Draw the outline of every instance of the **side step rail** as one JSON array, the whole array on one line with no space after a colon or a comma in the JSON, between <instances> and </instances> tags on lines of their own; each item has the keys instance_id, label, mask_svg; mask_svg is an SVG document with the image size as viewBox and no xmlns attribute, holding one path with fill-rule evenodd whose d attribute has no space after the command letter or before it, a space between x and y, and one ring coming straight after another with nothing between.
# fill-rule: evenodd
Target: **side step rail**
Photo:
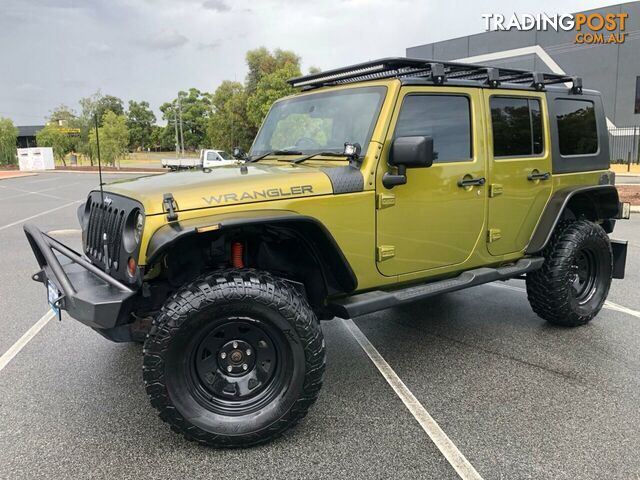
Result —
<instances>
[{"instance_id":1,"label":"side step rail","mask_svg":"<svg viewBox=\"0 0 640 480\"><path fill-rule=\"evenodd\" d=\"M346 319L360 316L384 309L431 297L440 294L459 290L499 280L505 280L541 268L544 261L544 257L531 257L522 259L511 265L495 268L484 267L466 271L456 277L391 291L371 291L336 300L329 305L337 317Z\"/></svg>"}]
</instances>

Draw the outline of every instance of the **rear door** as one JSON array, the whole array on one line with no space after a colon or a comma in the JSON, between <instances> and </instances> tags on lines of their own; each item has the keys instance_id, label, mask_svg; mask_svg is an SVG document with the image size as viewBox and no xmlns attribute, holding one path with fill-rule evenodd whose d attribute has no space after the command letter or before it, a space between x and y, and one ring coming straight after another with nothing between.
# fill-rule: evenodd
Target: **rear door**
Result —
<instances>
[{"instance_id":1,"label":"rear door","mask_svg":"<svg viewBox=\"0 0 640 480\"><path fill-rule=\"evenodd\" d=\"M546 99L544 93L534 92L516 92L512 90L495 90L483 89L489 129L489 184L488 188L489 202L488 229L487 235L488 249L492 255L499 256L524 250L552 192L551 169L551 150Z\"/></svg>"}]
</instances>

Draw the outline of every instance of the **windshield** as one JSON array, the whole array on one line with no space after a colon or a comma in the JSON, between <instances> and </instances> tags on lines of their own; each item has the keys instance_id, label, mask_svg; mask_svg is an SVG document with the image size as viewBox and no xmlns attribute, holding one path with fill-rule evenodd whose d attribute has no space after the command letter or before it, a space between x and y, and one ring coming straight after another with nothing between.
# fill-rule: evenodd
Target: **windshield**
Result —
<instances>
[{"instance_id":1,"label":"windshield","mask_svg":"<svg viewBox=\"0 0 640 480\"><path fill-rule=\"evenodd\" d=\"M377 119L386 91L386 87L363 87L295 97L275 103L269 112L254 142L250 154L254 156L277 150L292 150L306 154L328 151L338 153L343 152L345 143L359 143L365 152Z\"/></svg>"},{"instance_id":2,"label":"windshield","mask_svg":"<svg viewBox=\"0 0 640 480\"><path fill-rule=\"evenodd\" d=\"M224 160L233 160L233 157L228 153L224 151L218 151L219 156Z\"/></svg>"}]
</instances>

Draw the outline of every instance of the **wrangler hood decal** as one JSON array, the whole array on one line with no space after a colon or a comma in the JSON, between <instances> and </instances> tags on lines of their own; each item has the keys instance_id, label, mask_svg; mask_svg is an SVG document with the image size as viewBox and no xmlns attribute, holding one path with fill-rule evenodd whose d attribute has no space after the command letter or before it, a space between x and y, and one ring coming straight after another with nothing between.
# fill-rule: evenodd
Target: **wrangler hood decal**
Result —
<instances>
[{"instance_id":1,"label":"wrangler hood decal","mask_svg":"<svg viewBox=\"0 0 640 480\"><path fill-rule=\"evenodd\" d=\"M106 191L136 199L144 205L146 215L164 213L162 205L164 193L171 193L177 205L178 211L237 204L278 200L306 196L332 194L333 190L331 182L327 175L317 168L291 165L283 162L283 165L254 164L220 167L203 171L185 171L116 182L104 187Z\"/></svg>"}]
</instances>

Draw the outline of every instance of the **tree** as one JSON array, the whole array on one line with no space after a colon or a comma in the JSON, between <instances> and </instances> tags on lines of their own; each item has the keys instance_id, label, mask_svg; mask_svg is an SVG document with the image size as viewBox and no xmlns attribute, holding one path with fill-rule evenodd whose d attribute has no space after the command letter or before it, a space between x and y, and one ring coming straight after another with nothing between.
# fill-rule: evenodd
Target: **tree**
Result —
<instances>
[{"instance_id":1,"label":"tree","mask_svg":"<svg viewBox=\"0 0 640 480\"><path fill-rule=\"evenodd\" d=\"M175 149L175 142L174 127L171 125L164 126L153 125L150 140L150 145L153 150L158 151L165 151Z\"/></svg>"},{"instance_id":2,"label":"tree","mask_svg":"<svg viewBox=\"0 0 640 480\"><path fill-rule=\"evenodd\" d=\"M104 95L98 102L98 108L99 118L102 118L109 110L117 115L124 115L124 105L123 101L119 98L111 95Z\"/></svg>"},{"instance_id":3,"label":"tree","mask_svg":"<svg viewBox=\"0 0 640 480\"><path fill-rule=\"evenodd\" d=\"M50 123L53 123L62 126L67 126L72 127L74 123L76 123L78 119L77 115L72 109L65 105L61 104L52 111L51 111L48 119Z\"/></svg>"},{"instance_id":4,"label":"tree","mask_svg":"<svg viewBox=\"0 0 640 480\"><path fill-rule=\"evenodd\" d=\"M95 129L95 120L97 116L99 126L102 126L106 112L112 112L117 115L124 115L124 105L122 100L117 97L110 95L104 95L99 91L88 97L81 98L79 102L81 109L81 113L78 118L78 126L81 130L78 142L78 150L85 155L89 157L92 166L94 163L96 150L92 146L90 140L90 132Z\"/></svg>"},{"instance_id":5,"label":"tree","mask_svg":"<svg viewBox=\"0 0 640 480\"><path fill-rule=\"evenodd\" d=\"M83 128L83 124L81 120L73 110L64 104L61 104L49 113L48 124L49 125L61 128L68 128L79 129L81 133L72 133L64 132L68 137L68 144L65 145L64 149L66 154L72 151L78 151L81 147L82 140L81 136ZM61 159L64 164L64 155Z\"/></svg>"},{"instance_id":6,"label":"tree","mask_svg":"<svg viewBox=\"0 0 640 480\"><path fill-rule=\"evenodd\" d=\"M10 119L0 117L0 165L16 165L16 149L18 130Z\"/></svg>"},{"instance_id":7,"label":"tree","mask_svg":"<svg viewBox=\"0 0 640 480\"><path fill-rule=\"evenodd\" d=\"M151 138L156 119L155 115L151 109L148 102L144 101L139 102L129 101L127 116L127 126L129 130L130 138L129 148L132 150L141 149L151 148L152 138Z\"/></svg>"},{"instance_id":8,"label":"tree","mask_svg":"<svg viewBox=\"0 0 640 480\"><path fill-rule=\"evenodd\" d=\"M219 148L230 149L236 146L248 149L272 103L281 97L292 94L294 90L285 81L300 74L300 57L293 52L277 49L272 53L262 47L247 52L246 59L249 70L244 86L237 82L224 81L212 96L213 112L208 123L207 136L210 145Z\"/></svg>"},{"instance_id":9,"label":"tree","mask_svg":"<svg viewBox=\"0 0 640 480\"><path fill-rule=\"evenodd\" d=\"M53 149L54 157L66 166L65 156L73 150L74 144L70 136L57 125L50 123L36 134L36 140L39 147L50 147Z\"/></svg>"},{"instance_id":10,"label":"tree","mask_svg":"<svg viewBox=\"0 0 640 480\"><path fill-rule=\"evenodd\" d=\"M102 161L109 165L113 165L128 153L129 137L129 131L127 125L127 118L123 115L117 115L111 111L107 111L104 116L102 126L98 129L100 149L100 156ZM97 146L95 129L92 129L89 134L89 144L95 159L97 157Z\"/></svg>"},{"instance_id":11,"label":"tree","mask_svg":"<svg viewBox=\"0 0 640 480\"><path fill-rule=\"evenodd\" d=\"M283 67L269 74L263 76L258 83L253 94L250 95L247 101L247 115L251 126L257 130L268 112L273 102L285 96L291 95L297 91L286 82L288 79L302 75L299 69L296 65L288 64Z\"/></svg>"},{"instance_id":12,"label":"tree","mask_svg":"<svg viewBox=\"0 0 640 480\"><path fill-rule=\"evenodd\" d=\"M199 90L195 88L190 88L188 92L180 91L177 98L160 106L163 117L174 130L175 134L175 121L180 121L180 113L182 118L182 130L184 137L184 147L188 150L196 150L205 146L206 140L207 125L212 112L211 103L211 94Z\"/></svg>"},{"instance_id":13,"label":"tree","mask_svg":"<svg viewBox=\"0 0 640 480\"><path fill-rule=\"evenodd\" d=\"M97 114L99 125L102 126L103 118L107 112L112 112L118 115L124 115L124 103L120 98L110 95L103 95L99 90L95 93L88 97L81 98L79 102L81 106L82 111L81 115L90 125L94 118Z\"/></svg>"},{"instance_id":14,"label":"tree","mask_svg":"<svg viewBox=\"0 0 640 480\"><path fill-rule=\"evenodd\" d=\"M253 130L247 117L247 100L245 90L242 84L238 82L224 81L216 90L212 97L213 113L207 127L207 138L209 146L230 151L236 146L240 146L246 150L250 146L253 136Z\"/></svg>"},{"instance_id":15,"label":"tree","mask_svg":"<svg viewBox=\"0 0 640 480\"><path fill-rule=\"evenodd\" d=\"M292 51L277 49L272 53L264 47L262 47L248 51L246 55L246 60L249 71L246 78L245 87L249 96L255 91L261 79L265 76L273 73L288 66L293 66L300 70L300 57Z\"/></svg>"}]
</instances>

